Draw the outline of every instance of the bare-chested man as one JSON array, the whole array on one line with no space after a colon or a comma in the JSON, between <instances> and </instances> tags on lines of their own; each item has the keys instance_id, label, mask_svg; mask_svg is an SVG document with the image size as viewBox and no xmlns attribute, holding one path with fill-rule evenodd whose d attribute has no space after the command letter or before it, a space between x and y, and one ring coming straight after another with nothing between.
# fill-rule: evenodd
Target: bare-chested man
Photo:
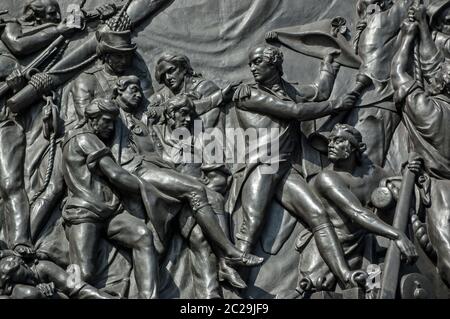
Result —
<instances>
[{"instance_id":1,"label":"bare-chested man","mask_svg":"<svg viewBox=\"0 0 450 319\"><path fill-rule=\"evenodd\" d=\"M410 261L414 260L417 256L414 246L403 233L382 221L367 207L371 200L371 194L379 185L381 180L388 177L386 172L380 167L372 163L364 153L366 149L359 131L347 124L337 124L324 144L328 141L328 157L332 163L330 168L320 173L314 181L314 185L318 192L338 236L349 264L353 267L359 267L362 255L361 249L366 233L373 233L394 240L402 253ZM296 245L301 248L300 267L300 281L298 290L302 291L313 288L322 289L332 288L334 277L327 265L319 255L315 241L306 242L308 236L302 236L303 242Z\"/></svg>"}]
</instances>

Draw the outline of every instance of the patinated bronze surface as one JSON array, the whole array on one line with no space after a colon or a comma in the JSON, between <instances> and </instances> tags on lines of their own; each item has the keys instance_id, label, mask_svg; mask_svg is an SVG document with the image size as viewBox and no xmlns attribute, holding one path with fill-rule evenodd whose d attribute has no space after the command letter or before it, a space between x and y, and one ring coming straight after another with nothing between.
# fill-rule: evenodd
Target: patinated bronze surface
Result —
<instances>
[{"instance_id":1,"label":"patinated bronze surface","mask_svg":"<svg viewBox=\"0 0 450 319\"><path fill-rule=\"evenodd\" d=\"M91 1L51 0L1 1L0 7L0 298L9 299L152 299L161 298L398 299L449 298L450 280L450 65L450 0L280 0L99 0Z\"/></svg>"}]
</instances>

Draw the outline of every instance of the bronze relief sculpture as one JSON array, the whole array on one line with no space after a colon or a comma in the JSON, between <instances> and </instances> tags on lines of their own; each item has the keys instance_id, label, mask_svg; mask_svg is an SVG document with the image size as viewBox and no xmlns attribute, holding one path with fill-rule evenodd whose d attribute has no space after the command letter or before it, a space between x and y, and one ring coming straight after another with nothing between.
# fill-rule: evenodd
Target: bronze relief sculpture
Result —
<instances>
[{"instance_id":1,"label":"bronze relief sculpture","mask_svg":"<svg viewBox=\"0 0 450 319\"><path fill-rule=\"evenodd\" d=\"M448 188L450 157L446 119L450 109L450 0L350 0L351 6L325 0L286 1L246 0L236 6L221 2L220 18L212 6L217 1L127 0L110 1L28 0L22 6L10 0L0 5L0 229L0 297L17 299L44 298L116 299L197 298L201 299L254 298L342 299L447 298L450 287L449 204Z\"/></svg>"}]
</instances>

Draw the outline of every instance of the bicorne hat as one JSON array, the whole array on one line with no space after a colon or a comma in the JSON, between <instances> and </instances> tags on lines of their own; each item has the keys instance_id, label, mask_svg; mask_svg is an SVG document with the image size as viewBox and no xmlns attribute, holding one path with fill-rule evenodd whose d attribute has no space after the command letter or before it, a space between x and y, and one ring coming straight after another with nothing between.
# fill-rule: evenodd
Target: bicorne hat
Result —
<instances>
[{"instance_id":1,"label":"bicorne hat","mask_svg":"<svg viewBox=\"0 0 450 319\"><path fill-rule=\"evenodd\" d=\"M341 16L336 18L317 21L308 24L283 28L272 31L266 34L266 41L275 44L280 44L302 54L322 59L325 56L333 51L339 52L339 55L334 60L340 64L352 68L359 69L361 62L360 57L355 54L351 44L344 35L347 31L346 22Z\"/></svg>"}]
</instances>

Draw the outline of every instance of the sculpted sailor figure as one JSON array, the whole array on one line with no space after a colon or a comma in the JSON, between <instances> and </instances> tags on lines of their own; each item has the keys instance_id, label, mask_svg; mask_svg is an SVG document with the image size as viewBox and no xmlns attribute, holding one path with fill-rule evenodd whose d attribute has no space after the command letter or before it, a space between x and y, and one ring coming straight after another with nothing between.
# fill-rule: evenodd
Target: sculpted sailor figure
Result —
<instances>
[{"instance_id":1,"label":"sculpted sailor figure","mask_svg":"<svg viewBox=\"0 0 450 319\"><path fill-rule=\"evenodd\" d=\"M4 250L0 252L0 299L30 299L61 298L66 297L80 299L113 299L114 297L104 292L100 291L83 281L77 278L77 273L72 265L70 272L66 272L59 265L47 260L29 259L25 260L10 251ZM60 293L64 294L61 297Z\"/></svg>"},{"instance_id":2,"label":"sculpted sailor figure","mask_svg":"<svg viewBox=\"0 0 450 319\"><path fill-rule=\"evenodd\" d=\"M111 95L117 81L120 76L129 75L134 75L142 79L142 85L146 96L150 96L153 92L148 74L146 72L146 68L139 65L140 61L136 56L136 44L131 42L131 33L129 30L121 31L115 31L106 30L97 32L98 43L97 48L98 59L94 67L85 71L76 78L71 88L74 110L76 114L75 118L68 119L68 122L83 118L85 107L92 101L94 97Z\"/></svg>"},{"instance_id":3,"label":"sculpted sailor figure","mask_svg":"<svg viewBox=\"0 0 450 319\"><path fill-rule=\"evenodd\" d=\"M402 27L404 34L401 45L393 61L392 78L396 100L401 108L405 125L409 134L409 145L411 150L419 154L424 159L424 172L429 175L430 183L429 191L426 195L428 204L425 209L429 238L437 254L437 266L440 274L445 283L450 286L450 199L448 190L450 186L450 153L449 142L450 92L450 64L446 61L442 63L438 71L434 73L430 79L431 85L426 89L409 74L415 43L420 33L420 45L435 45L431 38L431 34L422 31L428 27L423 24L423 20L419 19L417 22L405 21Z\"/></svg>"},{"instance_id":4,"label":"sculpted sailor figure","mask_svg":"<svg viewBox=\"0 0 450 319\"><path fill-rule=\"evenodd\" d=\"M295 88L282 79L283 54L279 49L267 46L260 46L250 51L249 64L256 83L239 87L234 96L239 125L245 130L263 128L270 130L260 133L257 141L250 141L246 146L248 157L247 163L241 167L242 174L234 179L230 195L230 210L235 211L238 199L241 205L242 221L237 227L236 239L238 248L243 251L251 251L256 243L265 219L266 211L271 201L275 199L292 214L306 223L312 231L321 255L340 281L342 285L346 287L364 283L365 277L363 272L350 270L344 257L343 252L335 232L323 205L320 200L307 183L301 173L301 168L296 164L295 157L299 144L298 126L300 121L311 120L351 108L355 101L355 97L349 94L339 101L311 102L297 103L296 97L302 94L296 92ZM249 146L257 144L262 147L263 143L280 145L278 151L270 155L250 151Z\"/></svg>"},{"instance_id":5,"label":"sculpted sailor figure","mask_svg":"<svg viewBox=\"0 0 450 319\"><path fill-rule=\"evenodd\" d=\"M54 40L61 35L66 35L74 30L62 20L60 8L59 4L57 0L28 0L25 5L23 11L23 15L19 18L6 24L5 29L1 37L2 42L11 53L19 59L29 56L44 49Z\"/></svg>"},{"instance_id":6,"label":"sculpted sailor figure","mask_svg":"<svg viewBox=\"0 0 450 319\"><path fill-rule=\"evenodd\" d=\"M80 31L85 21L81 10L76 17L74 13L63 19L61 13L59 3L55 0L29 0L25 2L22 16L17 19L10 19L6 24L1 39L0 45L2 68L8 65L10 53L18 59L17 66L6 81L7 86L1 85L0 95L8 94L8 90L16 92L24 84L23 78L29 76L28 72L32 70L43 70L56 62L63 52L68 38L74 35L76 31ZM42 185L39 168L47 169L47 157L49 146L49 135L43 134L44 128L49 123L43 123L52 116L46 119L42 111L43 107L39 102L26 112L20 112L19 118L26 135L26 154L25 159L18 162L25 163L25 186L30 198L31 234L33 242L45 219L61 198L63 190L61 174L53 174L44 190ZM114 6L104 5L97 8L97 12L105 17L115 12ZM57 155L54 162L60 162L60 154L56 150ZM16 78L20 86L16 87L11 79ZM79 25L69 22L76 18L79 20ZM57 168L52 171L58 172Z\"/></svg>"},{"instance_id":7,"label":"sculpted sailor figure","mask_svg":"<svg viewBox=\"0 0 450 319\"><path fill-rule=\"evenodd\" d=\"M220 279L226 280L238 288L243 288L245 285L237 273L231 266L239 265L252 266L261 263L263 259L247 254L243 254L232 245L228 237L228 228L223 225L224 221L217 217L223 212L223 198L217 193L206 187L203 179L199 180L196 176L189 176L192 172L178 172L171 153L163 157L164 152L167 148L164 131L156 130L150 117L146 119L147 125L139 120L139 107L142 102L143 94L139 79L133 76L126 76L119 79L115 92L120 109L120 122L117 127L117 133L112 149L114 156L122 166L145 181L155 186L164 196L152 210L156 212L149 219L157 234L157 243L163 246L158 250L163 250L169 243L169 229L170 221L178 215L182 205L188 204L194 218L189 220L186 225L182 225L182 233L187 236L194 247L196 262L202 262L201 273L195 274L202 285L209 283L207 290L201 293L209 297L217 296L217 287L213 286L217 276L217 272L215 260L207 259L201 260L210 249L209 245L219 249L218 254L223 257L220 263ZM224 180L212 170L209 172L211 186L223 187ZM215 93L223 96L225 101L231 99L232 85ZM206 97L204 101L196 101L200 104L210 105L210 98ZM186 214L182 214L178 219L186 221ZM208 239L209 244L205 243L203 235ZM214 203L209 201L213 194ZM199 227L195 227L194 219Z\"/></svg>"},{"instance_id":8,"label":"sculpted sailor figure","mask_svg":"<svg viewBox=\"0 0 450 319\"><path fill-rule=\"evenodd\" d=\"M14 117L6 107L2 107L0 141L2 145L0 159L2 169L0 173L1 177L0 187L1 195L5 203L5 221L9 225L6 233L9 248L28 253L30 252L30 227L29 223L30 215L30 210L27 196L24 189L25 138L22 126L24 123L22 114ZM58 3L54 0L33 0L27 2L24 8L24 15L15 21L10 21L6 24L2 34L2 45L1 66L2 80L5 80L13 91L19 90L23 84L21 78L20 65L16 58L25 58L48 46L58 36L73 31L61 19L61 15ZM8 95L1 98L6 99ZM16 57L11 56L12 52Z\"/></svg>"},{"instance_id":9,"label":"sculpted sailor figure","mask_svg":"<svg viewBox=\"0 0 450 319\"><path fill-rule=\"evenodd\" d=\"M365 145L362 141L362 137L359 131L347 124L336 124L330 135L319 146L324 152L327 148L328 157L331 162L331 167L318 174L314 181L314 185L323 203L342 245L345 256L352 268L357 268L361 266L365 237L368 232L385 237L394 241L408 261L413 261L417 256L415 247L403 233L382 221L374 212L367 208L371 200L371 194L388 175L382 168L372 163L365 154ZM313 235L307 230L308 234L301 236L301 240L296 244L300 252L300 260L299 267L300 277L298 290L302 292L309 289L328 290L333 289L335 280L327 265L320 255L315 241L309 241Z\"/></svg>"},{"instance_id":10,"label":"sculpted sailor figure","mask_svg":"<svg viewBox=\"0 0 450 319\"><path fill-rule=\"evenodd\" d=\"M410 19L418 21L419 23L420 38L424 43L419 46L419 57L415 56L415 63L420 62L420 67L422 71L423 77L427 82L431 82L430 85L436 85L432 81L434 75L440 68L446 59L450 58L450 1L438 1L430 4L427 8L423 5L415 5L410 8L409 13Z\"/></svg>"},{"instance_id":11,"label":"sculpted sailor figure","mask_svg":"<svg viewBox=\"0 0 450 319\"><path fill-rule=\"evenodd\" d=\"M358 72L355 89L363 92L359 104L365 107L353 111L357 117L354 125L361 133L367 146L367 156L377 165L383 166L394 133L400 120L392 100L393 91L390 79L390 65L398 44L396 40L402 22L408 15L408 9L414 0L359 0L356 5L359 18L354 39L355 52L361 57L362 63Z\"/></svg>"},{"instance_id":12,"label":"sculpted sailor figure","mask_svg":"<svg viewBox=\"0 0 450 319\"><path fill-rule=\"evenodd\" d=\"M136 217L124 209L121 198L130 192L139 195L147 191L150 185L146 185L118 165L113 158L110 149L106 145L111 142L114 135L115 123L119 110L114 100L104 99L95 99L85 108L85 119L73 130L67 133L62 144L63 152L63 158L62 169L68 189L68 196L63 209L64 226L69 243L69 254L71 263L78 265L81 270L81 279L89 283L94 280L95 272L97 268L96 261L99 239L104 236L108 239L132 251L132 260L137 286L139 298L157 298L157 276L158 270L157 255L154 246L152 234L140 216Z\"/></svg>"}]
</instances>

